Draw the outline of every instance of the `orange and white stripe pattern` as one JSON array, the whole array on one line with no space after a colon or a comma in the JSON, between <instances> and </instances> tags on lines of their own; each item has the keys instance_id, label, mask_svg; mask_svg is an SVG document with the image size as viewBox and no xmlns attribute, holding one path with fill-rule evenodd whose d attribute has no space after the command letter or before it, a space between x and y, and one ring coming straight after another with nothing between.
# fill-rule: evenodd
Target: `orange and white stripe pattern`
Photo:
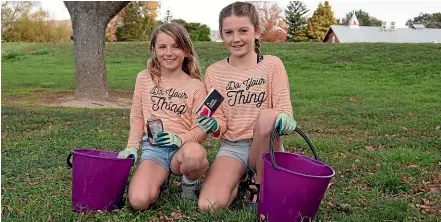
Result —
<instances>
[{"instance_id":1,"label":"orange and white stripe pattern","mask_svg":"<svg viewBox=\"0 0 441 222\"><path fill-rule=\"evenodd\" d=\"M253 138L253 133L254 123L260 111L264 109L272 109L276 111L288 113L291 117L293 115L290 97L290 91L288 77L282 61L277 56L265 55L262 61L253 67L246 69L238 69L230 65L226 59L217 62L208 67L205 73L204 81L205 87L209 90L213 88L217 89L225 98L222 104L213 116L218 122L221 131L218 137L231 141L235 141Z\"/></svg>"},{"instance_id":2,"label":"orange and white stripe pattern","mask_svg":"<svg viewBox=\"0 0 441 222\"><path fill-rule=\"evenodd\" d=\"M160 87L155 85L148 70L143 70L137 75L130 116L130 132L127 147L139 147L143 134L147 134L146 124L148 119L154 115L160 118L163 122L164 130L177 136L182 140L182 144L191 141L202 143L205 139L206 135L198 126L196 120L196 113L197 109L203 101L207 94L203 83L198 79L192 78L186 81L174 82L161 77L161 83Z\"/></svg>"}]
</instances>

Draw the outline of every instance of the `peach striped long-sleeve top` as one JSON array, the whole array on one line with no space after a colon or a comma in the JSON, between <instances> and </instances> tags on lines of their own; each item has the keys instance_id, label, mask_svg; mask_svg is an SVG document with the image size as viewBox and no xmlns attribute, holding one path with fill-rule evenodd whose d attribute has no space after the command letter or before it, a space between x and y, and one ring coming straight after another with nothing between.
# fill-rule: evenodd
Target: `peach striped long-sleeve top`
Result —
<instances>
[{"instance_id":1,"label":"peach striped long-sleeve top","mask_svg":"<svg viewBox=\"0 0 441 222\"><path fill-rule=\"evenodd\" d=\"M208 67L205 74L204 81L205 87L209 90L214 87L223 95L225 99L220 107L213 116L218 122L221 132L213 137L234 141L253 138L253 130L255 121L259 113L263 109L271 109L281 112L285 112L292 117L292 110L288 77L282 61L277 56L265 55L262 61L248 69L239 69L232 66L224 59L213 64Z\"/></svg>"},{"instance_id":2,"label":"peach striped long-sleeve top","mask_svg":"<svg viewBox=\"0 0 441 222\"><path fill-rule=\"evenodd\" d=\"M201 143L205 140L206 135L198 126L196 120L196 110L203 101L207 94L204 85L201 80L193 78L185 81L176 82L168 80L162 77L160 87L156 86L148 70L144 70L137 74L130 116L130 130L127 147L135 147L139 148L143 133L147 134L146 122L153 115L161 118L165 131L169 132L179 137L184 145L188 140Z\"/></svg>"}]
</instances>

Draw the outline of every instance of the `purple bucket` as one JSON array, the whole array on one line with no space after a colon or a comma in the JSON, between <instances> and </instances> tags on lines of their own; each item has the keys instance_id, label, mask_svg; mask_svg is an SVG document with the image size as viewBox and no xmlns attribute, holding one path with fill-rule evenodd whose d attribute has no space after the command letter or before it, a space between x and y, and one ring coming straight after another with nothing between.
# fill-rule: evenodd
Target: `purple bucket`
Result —
<instances>
[{"instance_id":1,"label":"purple bucket","mask_svg":"<svg viewBox=\"0 0 441 222\"><path fill-rule=\"evenodd\" d=\"M262 178L259 197L258 213L257 214L259 221L275 222L294 221L313 221L316 215L331 179L335 175L335 171L330 167L322 162L318 161L318 156L312 144L306 136L300 129L296 128L296 132L300 134L307 142L314 154L316 160L300 155L284 152L274 152L273 147L273 143L277 132L275 131L270 141L270 152L262 155L264 162Z\"/></svg>"},{"instance_id":2,"label":"purple bucket","mask_svg":"<svg viewBox=\"0 0 441 222\"><path fill-rule=\"evenodd\" d=\"M67 156L67 165L72 168L72 209L77 212L98 211L111 211L120 207L131 167L134 163L134 158L122 159L117 159L118 153L114 152L89 149L75 149ZM70 161L72 155L72 163Z\"/></svg>"}]
</instances>

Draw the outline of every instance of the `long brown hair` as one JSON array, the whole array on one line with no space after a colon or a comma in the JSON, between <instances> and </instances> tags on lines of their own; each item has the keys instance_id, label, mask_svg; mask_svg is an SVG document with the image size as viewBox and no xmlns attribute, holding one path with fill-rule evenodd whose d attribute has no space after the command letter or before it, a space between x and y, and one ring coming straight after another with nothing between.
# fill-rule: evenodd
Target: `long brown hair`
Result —
<instances>
[{"instance_id":1,"label":"long brown hair","mask_svg":"<svg viewBox=\"0 0 441 222\"><path fill-rule=\"evenodd\" d=\"M177 23L168 23L160 26L156 28L153 32L151 36L150 45L150 50L152 57L148 62L148 69L152 78L158 86L160 83L161 69L160 64L156 56L155 47L157 36L160 32L164 33L174 38L179 48L183 50L186 54L182 66L182 70L186 73L193 78L201 79L201 74L200 67L198 61L198 57L190 37L186 29L181 25Z\"/></svg>"},{"instance_id":2,"label":"long brown hair","mask_svg":"<svg viewBox=\"0 0 441 222\"><path fill-rule=\"evenodd\" d=\"M219 15L219 31L222 36L222 31L223 25L222 27L223 20L227 17L235 15L236 16L245 16L250 18L252 24L253 24L255 31L260 28L258 11L256 10L255 6L250 3L244 2L235 2L228 5L222 9ZM260 49L260 43L259 39L255 39L255 48L254 46L255 51L259 56L261 52Z\"/></svg>"}]
</instances>

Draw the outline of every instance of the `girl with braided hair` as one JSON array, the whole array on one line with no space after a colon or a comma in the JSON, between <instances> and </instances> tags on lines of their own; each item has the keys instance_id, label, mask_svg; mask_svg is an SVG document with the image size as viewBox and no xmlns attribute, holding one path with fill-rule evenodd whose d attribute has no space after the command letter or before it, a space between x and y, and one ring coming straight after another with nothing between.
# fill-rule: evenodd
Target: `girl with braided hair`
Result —
<instances>
[{"instance_id":1,"label":"girl with braided hair","mask_svg":"<svg viewBox=\"0 0 441 222\"><path fill-rule=\"evenodd\" d=\"M270 135L277 127L280 136L292 133L296 127L296 122L293 118L288 77L282 62L278 57L270 55L261 55L259 38L261 34L258 12L252 4L243 2L235 2L222 9L219 16L219 31L225 47L230 52L230 56L209 66L205 72L204 83L207 90L213 88L219 91L225 99L219 108L212 117L199 116L197 120L199 127L206 133L219 140L222 144L203 184L198 203L199 210L208 210L215 211L229 207L237 196L239 185L249 174L253 181L255 189L259 190L263 166L262 154L268 152ZM282 151L281 136L275 140L275 151ZM258 200L258 191L249 202L254 207Z\"/></svg>"}]
</instances>

